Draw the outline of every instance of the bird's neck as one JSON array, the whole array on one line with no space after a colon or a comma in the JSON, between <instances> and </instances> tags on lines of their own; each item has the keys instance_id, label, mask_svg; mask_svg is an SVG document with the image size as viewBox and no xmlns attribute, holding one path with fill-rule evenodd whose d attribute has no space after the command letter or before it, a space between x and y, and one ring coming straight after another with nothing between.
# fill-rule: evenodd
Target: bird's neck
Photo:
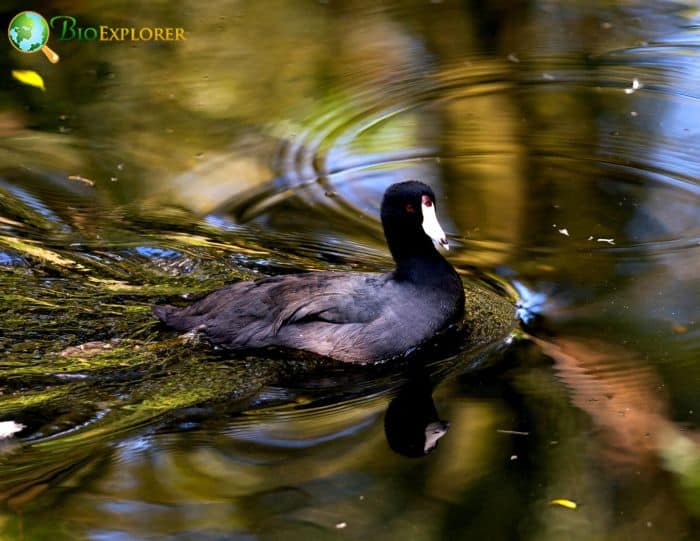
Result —
<instances>
[{"instance_id":1,"label":"bird's neck","mask_svg":"<svg viewBox=\"0 0 700 541\"><path fill-rule=\"evenodd\" d=\"M420 235L387 235L387 242L396 264L395 276L399 279L409 280L415 283L427 283L438 282L444 279L446 275L452 275L456 274L453 268L447 261L436 249L431 239L421 231Z\"/></svg>"},{"instance_id":2,"label":"bird's neck","mask_svg":"<svg viewBox=\"0 0 700 541\"><path fill-rule=\"evenodd\" d=\"M395 275L397 279L410 281L419 284L443 283L446 278L457 276L456 272L446 259L439 254L435 249L432 254L423 254L404 257L396 260L396 266Z\"/></svg>"},{"instance_id":3,"label":"bird's neck","mask_svg":"<svg viewBox=\"0 0 700 541\"><path fill-rule=\"evenodd\" d=\"M415 235L409 235L402 232L386 235L388 246L394 259L398 264L403 261L418 258L428 259L443 258L437 251L431 239L421 231Z\"/></svg>"}]
</instances>

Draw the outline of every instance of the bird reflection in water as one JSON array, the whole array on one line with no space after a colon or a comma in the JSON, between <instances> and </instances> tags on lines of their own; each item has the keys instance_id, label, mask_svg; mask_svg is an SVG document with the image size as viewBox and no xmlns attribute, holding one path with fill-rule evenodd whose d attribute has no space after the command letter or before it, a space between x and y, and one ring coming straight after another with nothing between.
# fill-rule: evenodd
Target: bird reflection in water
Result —
<instances>
[{"instance_id":1,"label":"bird reflection in water","mask_svg":"<svg viewBox=\"0 0 700 541\"><path fill-rule=\"evenodd\" d=\"M437 446L438 442L448 431L449 423L440 419L432 398L433 385L426 373L414 374L400 389L397 395L390 403L385 414L384 425L386 438L391 449L397 453L407 457L416 458L424 456L432 452Z\"/></svg>"}]
</instances>

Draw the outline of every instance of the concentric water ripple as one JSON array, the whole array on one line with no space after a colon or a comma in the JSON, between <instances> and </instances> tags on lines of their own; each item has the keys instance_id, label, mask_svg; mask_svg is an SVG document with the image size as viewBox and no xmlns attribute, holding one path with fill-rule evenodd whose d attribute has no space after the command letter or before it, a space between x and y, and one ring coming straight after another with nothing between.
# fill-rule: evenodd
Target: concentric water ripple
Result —
<instances>
[{"instance_id":1,"label":"concentric water ripple","mask_svg":"<svg viewBox=\"0 0 700 541\"><path fill-rule=\"evenodd\" d=\"M460 183L476 199L490 189L481 178L471 180L469 172L499 162L513 162L510 166L497 168L488 183L513 183L515 189L537 170L546 172L555 188L552 195L570 182L599 183L595 195L639 209L637 221L657 221L657 227L620 232L606 223L575 233L566 249L616 254L620 257L696 248L700 239L700 219L696 209L700 198L699 169L693 144L698 137L695 119L700 117L700 102L695 88L685 91L682 82L695 74L695 65L661 42L639 48L615 51L592 58L589 70L573 69L573 58L527 58L511 63L447 66L433 74L428 83L408 81L385 95L366 93L355 95L351 106L331 108L314 119L282 145L272 167L279 176L269 184L220 207L218 212L229 212L243 223L272 214L279 220L290 200L315 214L330 213L377 235L378 202L382 192L392 182L418 177L438 186ZM542 135L548 119L533 109L543 97L564 102L573 94L580 97L571 105L579 107L594 103L618 112L580 130L573 119L569 130L566 123L559 125L556 140ZM459 235L460 223L449 228L469 251L492 250L501 253L524 249L537 255L561 248L549 239L540 246L531 239L501 239ZM475 116L489 99L497 100L515 93L522 111L489 111L490 115L522 116L518 131L489 133ZM455 147L451 142L457 134L463 139L467 132L473 140L471 147ZM441 195L449 217L452 210L447 193ZM541 201L542 206L559 204L553 197ZM529 210L517 209L521 216L503 218L521 220ZM613 239L614 244L595 242L597 238ZM385 149L367 153L368 147ZM573 230L562 223L557 229Z\"/></svg>"}]
</instances>

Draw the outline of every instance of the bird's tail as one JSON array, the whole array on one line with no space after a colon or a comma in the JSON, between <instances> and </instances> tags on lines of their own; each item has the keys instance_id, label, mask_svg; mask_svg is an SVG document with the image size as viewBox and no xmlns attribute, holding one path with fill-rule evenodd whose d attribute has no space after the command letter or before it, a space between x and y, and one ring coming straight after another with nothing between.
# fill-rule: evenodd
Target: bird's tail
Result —
<instances>
[{"instance_id":1,"label":"bird's tail","mask_svg":"<svg viewBox=\"0 0 700 541\"><path fill-rule=\"evenodd\" d=\"M162 321L168 325L172 316L177 312L178 308L171 305L153 305L152 310L153 314Z\"/></svg>"}]
</instances>

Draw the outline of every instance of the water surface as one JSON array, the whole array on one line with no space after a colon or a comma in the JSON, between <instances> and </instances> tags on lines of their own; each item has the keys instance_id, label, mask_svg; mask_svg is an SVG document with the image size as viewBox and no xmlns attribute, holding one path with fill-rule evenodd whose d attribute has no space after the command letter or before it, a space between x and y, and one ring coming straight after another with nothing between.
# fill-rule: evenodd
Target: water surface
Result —
<instances>
[{"instance_id":1,"label":"water surface","mask_svg":"<svg viewBox=\"0 0 700 541\"><path fill-rule=\"evenodd\" d=\"M23 55L6 46L0 60L5 77L0 96L0 420L21 423L25 429L0 442L0 530L6 539L463 539L696 539L700 534L700 333L697 320L700 292L700 92L700 11L676 2L577 2L270 2L156 3L67 1L42 4L43 15L72 14L85 26L183 26L188 39L175 43L98 43L49 41L63 59L54 67L41 55ZM201 293L233 281L308 270L386 271L392 267L377 217L382 192L391 183L412 178L428 181L436 190L440 220L451 238L450 258L470 288L481 288L520 308L517 329L485 327L480 343L427 351L417 364L363 369L321 366L309 359L267 355L233 355L181 339L155 323L149 305ZM422 458L405 457L406 447L391 440L388 406L412 420L434 410L450 427L435 451ZM11 69L35 69L45 80L46 92L10 80ZM17 1L1 8L7 21L25 6ZM577 503L576 510L550 503L558 498Z\"/></svg>"}]
</instances>

